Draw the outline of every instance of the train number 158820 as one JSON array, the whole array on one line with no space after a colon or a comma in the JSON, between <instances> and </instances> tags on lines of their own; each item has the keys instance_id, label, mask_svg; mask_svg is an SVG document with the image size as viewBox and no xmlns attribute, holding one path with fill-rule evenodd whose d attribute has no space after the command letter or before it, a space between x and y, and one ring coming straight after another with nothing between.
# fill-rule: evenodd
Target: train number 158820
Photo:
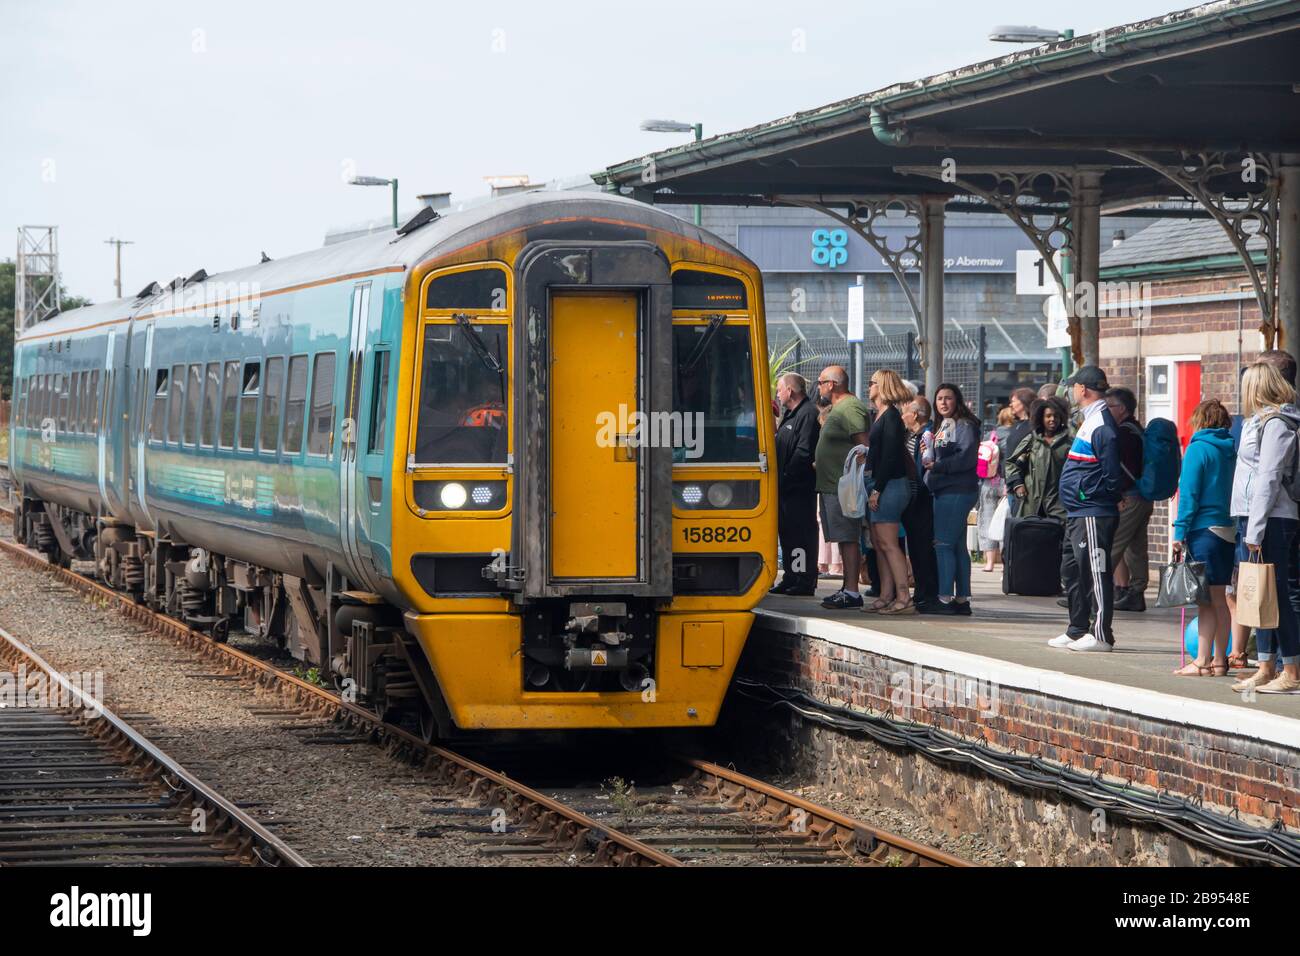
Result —
<instances>
[{"instance_id":1,"label":"train number 158820","mask_svg":"<svg viewBox=\"0 0 1300 956\"><path fill-rule=\"evenodd\" d=\"M684 541L691 543L725 543L748 542L751 538L751 529L747 527L733 527L719 526L717 527L687 527L682 529Z\"/></svg>"}]
</instances>

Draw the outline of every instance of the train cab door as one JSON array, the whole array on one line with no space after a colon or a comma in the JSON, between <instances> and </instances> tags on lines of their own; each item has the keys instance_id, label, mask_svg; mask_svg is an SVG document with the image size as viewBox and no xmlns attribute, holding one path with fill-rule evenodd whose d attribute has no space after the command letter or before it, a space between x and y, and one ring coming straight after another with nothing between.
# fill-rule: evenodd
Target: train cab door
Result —
<instances>
[{"instance_id":1,"label":"train cab door","mask_svg":"<svg viewBox=\"0 0 1300 956\"><path fill-rule=\"evenodd\" d=\"M613 595L659 599L672 594L671 442L659 442L645 424L649 416L668 417L672 406L671 282L667 260L655 245L640 241L595 241L578 243L542 240L528 245L517 260L516 339L515 367L527 371L515 377L516 440L515 471L516 492L510 569L498 579L525 598Z\"/></svg>"},{"instance_id":2,"label":"train cab door","mask_svg":"<svg viewBox=\"0 0 1300 956\"><path fill-rule=\"evenodd\" d=\"M640 519L637 450L631 443L630 423L642 404L638 388L639 301L635 293L555 293L551 299L550 438L550 569L555 579L609 578L635 580L638 570Z\"/></svg>"},{"instance_id":3,"label":"train cab door","mask_svg":"<svg viewBox=\"0 0 1300 956\"><path fill-rule=\"evenodd\" d=\"M354 284L350 307L350 342L345 413L343 419L340 471L340 537L344 552L353 573L349 576L366 589L375 590L376 584L371 579L367 550L370 509L367 477L364 473L358 452L360 443L365 440L361 423L364 419L363 400L369 397L363 388L369 363L365 351L367 320L370 309L372 282L365 281Z\"/></svg>"}]
</instances>

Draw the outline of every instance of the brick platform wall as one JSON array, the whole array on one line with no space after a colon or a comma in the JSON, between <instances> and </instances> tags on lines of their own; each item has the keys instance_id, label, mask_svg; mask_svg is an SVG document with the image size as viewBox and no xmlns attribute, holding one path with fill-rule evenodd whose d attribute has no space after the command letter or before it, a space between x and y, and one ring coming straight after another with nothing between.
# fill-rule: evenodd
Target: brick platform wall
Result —
<instances>
[{"instance_id":1,"label":"brick platform wall","mask_svg":"<svg viewBox=\"0 0 1300 956\"><path fill-rule=\"evenodd\" d=\"M1017 688L974 685L972 698L965 700L965 678L928 668L919 671L912 664L820 639L756 629L742 657L740 673L747 678L777 686L795 686L818 699L912 720L971 738L982 738L994 748L1036 756L1085 771L1099 771L1117 783L1130 782L1196 799L1223 812L1240 811L1262 824L1280 819L1291 828L1300 827L1300 750L1229 734L1194 728Z\"/></svg>"}]
</instances>

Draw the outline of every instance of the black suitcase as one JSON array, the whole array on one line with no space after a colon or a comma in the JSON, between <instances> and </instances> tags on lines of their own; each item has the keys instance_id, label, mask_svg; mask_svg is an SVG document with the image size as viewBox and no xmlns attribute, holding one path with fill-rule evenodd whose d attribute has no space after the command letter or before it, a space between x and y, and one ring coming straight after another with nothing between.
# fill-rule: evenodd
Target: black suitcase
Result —
<instances>
[{"instance_id":1,"label":"black suitcase","mask_svg":"<svg viewBox=\"0 0 1300 956\"><path fill-rule=\"evenodd\" d=\"M1060 520L1049 517L1007 517L1002 546L1003 575L1002 587L1003 593L1033 596L1057 596L1061 590L1060 572L1064 525Z\"/></svg>"}]
</instances>

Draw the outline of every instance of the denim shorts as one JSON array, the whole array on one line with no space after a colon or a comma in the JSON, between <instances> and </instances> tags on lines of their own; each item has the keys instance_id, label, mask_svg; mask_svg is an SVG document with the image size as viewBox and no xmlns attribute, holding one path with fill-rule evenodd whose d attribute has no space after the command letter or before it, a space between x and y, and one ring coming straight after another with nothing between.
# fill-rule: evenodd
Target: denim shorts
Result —
<instances>
[{"instance_id":1,"label":"denim shorts","mask_svg":"<svg viewBox=\"0 0 1300 956\"><path fill-rule=\"evenodd\" d=\"M910 483L905 479L895 479L887 482L878 500L877 510L868 510L868 516L871 523L900 523L902 514L911 500L912 492Z\"/></svg>"},{"instance_id":2,"label":"denim shorts","mask_svg":"<svg viewBox=\"0 0 1300 956\"><path fill-rule=\"evenodd\" d=\"M1234 565L1234 546L1208 529L1199 529L1187 533L1186 544L1189 560L1204 563L1205 569L1206 583L1211 586L1225 586L1231 582Z\"/></svg>"}]
</instances>

